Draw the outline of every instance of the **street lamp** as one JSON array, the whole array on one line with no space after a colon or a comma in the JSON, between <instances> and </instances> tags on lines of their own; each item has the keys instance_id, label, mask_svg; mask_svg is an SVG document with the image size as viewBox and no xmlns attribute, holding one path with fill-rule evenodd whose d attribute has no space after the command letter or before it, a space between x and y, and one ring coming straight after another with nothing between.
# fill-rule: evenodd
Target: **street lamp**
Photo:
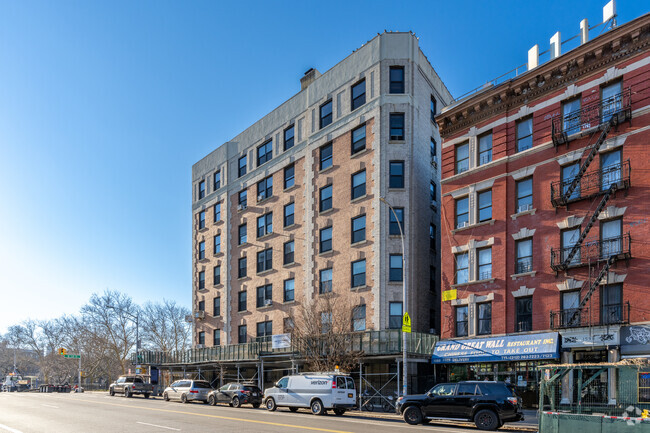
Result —
<instances>
[{"instance_id":1,"label":"street lamp","mask_svg":"<svg viewBox=\"0 0 650 433\"><path fill-rule=\"evenodd\" d=\"M404 245L404 235L401 223L394 209L386 199L380 196L380 200L387 205L394 216L399 228L401 240L402 254L402 279L403 285L402 289L403 293L403 315L407 310L406 273L405 258L406 260L406 253ZM402 387L402 395L407 395L407 380L408 376L407 365L407 355L406 332L402 331L402 364L403 368Z\"/></svg>"}]
</instances>

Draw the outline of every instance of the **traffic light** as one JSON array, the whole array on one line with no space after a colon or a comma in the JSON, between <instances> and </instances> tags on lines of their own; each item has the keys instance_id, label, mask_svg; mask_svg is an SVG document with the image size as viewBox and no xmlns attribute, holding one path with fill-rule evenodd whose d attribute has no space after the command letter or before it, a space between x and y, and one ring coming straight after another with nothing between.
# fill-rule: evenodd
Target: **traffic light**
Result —
<instances>
[{"instance_id":1,"label":"traffic light","mask_svg":"<svg viewBox=\"0 0 650 433\"><path fill-rule=\"evenodd\" d=\"M58 350L58 354L64 356L67 354L67 350L64 348L59 348Z\"/></svg>"}]
</instances>

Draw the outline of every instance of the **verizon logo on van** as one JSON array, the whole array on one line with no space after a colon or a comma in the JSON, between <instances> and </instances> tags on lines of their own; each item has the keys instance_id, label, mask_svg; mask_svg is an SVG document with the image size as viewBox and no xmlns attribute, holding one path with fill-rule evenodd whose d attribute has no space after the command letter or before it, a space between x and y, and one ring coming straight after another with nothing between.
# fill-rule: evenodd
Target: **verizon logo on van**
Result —
<instances>
[{"instance_id":1,"label":"verizon logo on van","mask_svg":"<svg viewBox=\"0 0 650 433\"><path fill-rule=\"evenodd\" d=\"M312 385L328 385L329 382L326 380L313 380L309 383Z\"/></svg>"}]
</instances>

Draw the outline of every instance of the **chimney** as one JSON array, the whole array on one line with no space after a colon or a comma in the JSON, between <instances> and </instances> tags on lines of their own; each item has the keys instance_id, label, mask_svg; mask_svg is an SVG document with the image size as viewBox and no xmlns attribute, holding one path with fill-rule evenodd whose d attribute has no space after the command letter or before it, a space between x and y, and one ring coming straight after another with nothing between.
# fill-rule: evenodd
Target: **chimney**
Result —
<instances>
[{"instance_id":1,"label":"chimney","mask_svg":"<svg viewBox=\"0 0 650 433\"><path fill-rule=\"evenodd\" d=\"M313 82L322 75L321 74L317 69L311 68L305 72L303 77L300 79L301 87L301 91L305 89Z\"/></svg>"}]
</instances>

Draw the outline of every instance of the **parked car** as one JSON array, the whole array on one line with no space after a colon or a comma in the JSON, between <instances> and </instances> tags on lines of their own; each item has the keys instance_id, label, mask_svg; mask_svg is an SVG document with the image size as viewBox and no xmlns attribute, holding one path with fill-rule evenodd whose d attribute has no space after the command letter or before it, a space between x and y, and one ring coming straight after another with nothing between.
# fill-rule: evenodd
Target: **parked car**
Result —
<instances>
[{"instance_id":1,"label":"parked car","mask_svg":"<svg viewBox=\"0 0 650 433\"><path fill-rule=\"evenodd\" d=\"M339 373L302 373L302 374L286 376L279 380L274 387L265 390L264 397L264 404L268 410L273 411L278 407L287 407L294 412L301 408L310 408L312 413L318 415L324 415L328 410L332 409L336 415L343 415L345 411L356 407L356 391L353 379L347 375Z\"/></svg>"},{"instance_id":2,"label":"parked car","mask_svg":"<svg viewBox=\"0 0 650 433\"><path fill-rule=\"evenodd\" d=\"M174 382L163 391L163 398L165 401L174 400L179 400L183 403L188 403L192 401L201 401L207 404L208 402L208 395L213 389L209 382L200 380L192 380L182 379Z\"/></svg>"},{"instance_id":3,"label":"parked car","mask_svg":"<svg viewBox=\"0 0 650 433\"><path fill-rule=\"evenodd\" d=\"M397 398L396 412L402 416L407 423L413 425L423 423L427 423L432 419L461 419L474 422L480 430L495 430L507 422L525 420L521 410L521 402L516 393L503 382L491 382L466 381L455 383L445 383L437 385L424 395L409 395Z\"/></svg>"},{"instance_id":4,"label":"parked car","mask_svg":"<svg viewBox=\"0 0 650 433\"><path fill-rule=\"evenodd\" d=\"M218 389L211 391L208 395L208 403L211 405L215 405L218 403L226 403L233 407L237 408L244 404L250 404L255 408L260 407L263 399L263 393L261 389L254 384L244 383L233 383L235 382L226 384Z\"/></svg>"},{"instance_id":5,"label":"parked car","mask_svg":"<svg viewBox=\"0 0 650 433\"><path fill-rule=\"evenodd\" d=\"M145 398L149 398L153 391L153 386L145 380L142 376L136 375L124 375L119 377L116 381L109 386L109 393L112 397L117 393L122 393L126 397L131 397L136 394L144 395Z\"/></svg>"}]
</instances>

